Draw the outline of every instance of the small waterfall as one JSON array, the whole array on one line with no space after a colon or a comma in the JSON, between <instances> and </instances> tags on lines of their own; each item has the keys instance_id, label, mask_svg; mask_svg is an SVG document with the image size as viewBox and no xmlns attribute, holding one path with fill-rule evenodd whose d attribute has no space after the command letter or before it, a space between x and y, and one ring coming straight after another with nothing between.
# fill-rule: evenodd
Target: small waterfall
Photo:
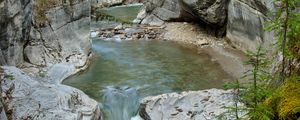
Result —
<instances>
[{"instance_id":1,"label":"small waterfall","mask_svg":"<svg viewBox=\"0 0 300 120\"><path fill-rule=\"evenodd\" d=\"M111 86L107 87L103 90L101 92L103 96L103 109L104 109L107 120L129 120L134 116L137 114L138 107L139 105L139 101L138 103L139 98L137 90L133 88L127 87L116 87Z\"/></svg>"}]
</instances>

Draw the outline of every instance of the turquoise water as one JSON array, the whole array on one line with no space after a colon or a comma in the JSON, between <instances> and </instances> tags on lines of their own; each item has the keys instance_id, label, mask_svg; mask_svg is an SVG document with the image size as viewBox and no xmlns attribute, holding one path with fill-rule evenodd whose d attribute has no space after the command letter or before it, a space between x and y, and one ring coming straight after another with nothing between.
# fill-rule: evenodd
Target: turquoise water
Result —
<instances>
[{"instance_id":1,"label":"turquoise water","mask_svg":"<svg viewBox=\"0 0 300 120\"><path fill-rule=\"evenodd\" d=\"M78 88L94 99L101 103L101 109L104 113L105 120L130 120L131 117L136 115L139 105L138 101L144 97L154 95L165 93L214 88L222 88L223 82L232 80L232 77L222 70L220 65L207 54L199 51L195 48L184 47L178 44L168 41L160 41L156 40L150 41L104 41L95 39L93 42L92 47L95 54L88 69L65 80L64 84ZM119 20L124 21L132 21L136 16L141 6L121 6L117 7L102 9L103 13L113 16ZM96 28L104 28L108 26L113 26L118 23L111 21L99 21L91 26Z\"/></svg>"},{"instance_id":2,"label":"turquoise water","mask_svg":"<svg viewBox=\"0 0 300 120\"><path fill-rule=\"evenodd\" d=\"M79 88L91 97L103 104L103 108L106 114L107 120L127 120L123 116L133 116L136 112L138 105L138 100L146 96L155 95L164 93L206 89L211 88L221 88L224 82L232 79L232 77L222 70L220 66L217 62L212 61L210 56L204 53L198 54L198 50L195 48L188 48L169 41L122 41L124 42L111 41L93 40L93 49L95 56L89 68L83 72L71 77L64 81L64 84ZM113 114L123 114L118 118L109 118L109 116L119 116Z\"/></svg>"}]
</instances>

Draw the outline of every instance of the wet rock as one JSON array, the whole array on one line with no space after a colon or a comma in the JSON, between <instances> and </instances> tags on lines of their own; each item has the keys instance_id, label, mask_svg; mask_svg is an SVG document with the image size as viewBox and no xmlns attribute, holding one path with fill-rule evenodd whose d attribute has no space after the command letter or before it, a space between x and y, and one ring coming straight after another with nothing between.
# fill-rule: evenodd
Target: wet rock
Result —
<instances>
[{"instance_id":1,"label":"wet rock","mask_svg":"<svg viewBox=\"0 0 300 120\"><path fill-rule=\"evenodd\" d=\"M25 73L19 69L15 67L3 67L5 72L6 76L2 82L3 95L5 96L5 100L8 104L8 110L12 111L12 119L33 119L44 120L48 119L65 120L101 120L102 116L97 102L93 100L86 95L81 91L71 87L60 84L59 80L60 81L67 76L74 72L75 67L73 66L74 69L64 69L64 67L54 67L52 72L48 73L51 77L47 77L47 75L43 78L37 78L29 76ZM53 74L59 75L53 78Z\"/></svg>"},{"instance_id":2,"label":"wet rock","mask_svg":"<svg viewBox=\"0 0 300 120\"><path fill-rule=\"evenodd\" d=\"M234 119L233 113L227 113L228 110L223 107L231 107L234 105L232 91L228 90L228 91L217 89L208 89L210 90L196 91L188 92L184 92L180 94L176 93L172 93L155 96L148 97L144 98L141 102L139 113L142 118L146 120L192 120L190 119L197 120L216 120L219 115L223 115L223 119ZM244 115L246 112L240 112L239 115ZM243 106L243 104L239 103L238 106Z\"/></svg>"}]
</instances>

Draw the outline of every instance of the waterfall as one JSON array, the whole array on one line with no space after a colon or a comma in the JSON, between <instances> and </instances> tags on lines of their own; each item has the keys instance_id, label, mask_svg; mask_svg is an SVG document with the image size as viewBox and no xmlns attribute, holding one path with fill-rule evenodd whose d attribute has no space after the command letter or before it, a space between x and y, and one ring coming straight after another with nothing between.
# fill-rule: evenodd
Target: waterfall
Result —
<instances>
[{"instance_id":1,"label":"waterfall","mask_svg":"<svg viewBox=\"0 0 300 120\"><path fill-rule=\"evenodd\" d=\"M139 98L137 90L133 88L127 87L117 87L109 86L102 90L101 93L103 96L104 101L102 102L104 103L103 108L106 115L107 120L129 120L134 116L137 114L138 107L139 105L139 101L138 103Z\"/></svg>"}]
</instances>

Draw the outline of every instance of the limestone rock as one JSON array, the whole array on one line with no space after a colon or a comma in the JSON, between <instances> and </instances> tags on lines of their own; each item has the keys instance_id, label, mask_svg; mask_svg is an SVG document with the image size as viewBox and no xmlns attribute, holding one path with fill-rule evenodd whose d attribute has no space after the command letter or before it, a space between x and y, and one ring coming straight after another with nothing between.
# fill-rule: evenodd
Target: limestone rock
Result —
<instances>
[{"instance_id":1,"label":"limestone rock","mask_svg":"<svg viewBox=\"0 0 300 120\"><path fill-rule=\"evenodd\" d=\"M0 21L1 28L0 33L0 65L7 65L20 66L25 62L27 62L36 65L48 67L61 62L68 62L74 64L78 67L81 67L85 65L88 59L90 53L91 45L89 38L90 14L90 4L88 0L73 0L72 3L61 3L54 7L47 9L44 14L47 19L45 26L41 26L36 22L38 18L34 14L34 7L38 7L37 2L33 0L17 1L2 0L0 6L0 10L1 14Z\"/></svg>"},{"instance_id":2,"label":"limestone rock","mask_svg":"<svg viewBox=\"0 0 300 120\"><path fill-rule=\"evenodd\" d=\"M31 28L31 39L24 48L30 51L25 53L25 58L29 59L26 61L33 64L40 63L44 66L51 66L55 64L63 62L67 62L73 64L77 67L83 67L86 63L88 59L89 55L91 51L91 43L89 39L90 13L90 5L88 0L75 0L71 6L71 4L63 5L53 8L47 11L46 17L51 21L46 26L42 27L37 27ZM41 49L42 52L40 54L36 54L36 52L30 52L35 50L33 49ZM36 58L32 58L32 56L39 56Z\"/></svg>"},{"instance_id":3,"label":"limestone rock","mask_svg":"<svg viewBox=\"0 0 300 120\"><path fill-rule=\"evenodd\" d=\"M268 11L268 9L272 9L272 6L270 4L272 0L262 0L265 2L261 2L259 1L255 2L251 0L230 0L228 7L228 15L227 32L226 37L230 39L232 42L234 44L239 48L243 50L255 50L262 42L268 45L264 45L267 46L273 42L275 38L273 33L264 31L264 24L267 19L270 19L265 15Z\"/></svg>"},{"instance_id":4,"label":"limestone rock","mask_svg":"<svg viewBox=\"0 0 300 120\"><path fill-rule=\"evenodd\" d=\"M0 65L19 65L24 62L23 57L23 47L29 39L30 38L29 33L30 33L30 29L32 21L31 19L32 13L32 0L1 0L0 7L0 27L1 25L0 34Z\"/></svg>"},{"instance_id":5,"label":"limestone rock","mask_svg":"<svg viewBox=\"0 0 300 120\"><path fill-rule=\"evenodd\" d=\"M208 24L220 26L224 26L226 18L226 0L214 0L216 1L208 0L148 0L144 2L144 3L147 16L155 15L155 16L164 21L202 21L207 23ZM147 22L141 22L144 23L149 23ZM138 19L142 19L140 18L138 17Z\"/></svg>"},{"instance_id":6,"label":"limestone rock","mask_svg":"<svg viewBox=\"0 0 300 120\"><path fill-rule=\"evenodd\" d=\"M208 90L198 91L184 92L180 94L176 93L172 93L155 96L149 97L144 98L141 102L140 111L139 109L139 114L143 119L148 120L216 120L218 116L224 114L223 119L230 120L236 117L231 113L227 113L228 110L223 107L229 107L234 105L232 91L228 90L228 91L217 89L210 89ZM240 112L239 115L244 115L246 112ZM239 103L238 106L243 106L243 104Z\"/></svg>"},{"instance_id":7,"label":"limestone rock","mask_svg":"<svg viewBox=\"0 0 300 120\"><path fill-rule=\"evenodd\" d=\"M2 83L3 94L6 102L8 102L8 109L12 111L12 119L23 119L44 120L48 120L52 119L59 120L101 120L102 115L98 106L98 103L90 98L81 91L71 87L63 85L59 83L51 83L47 81L56 81L47 79L54 79L50 77L38 78L29 76L25 73L19 69L15 67L3 67L5 72L4 80ZM72 73L75 71L65 69L65 71L63 67L56 67L56 69L61 69L60 71L54 70L58 74ZM58 75L56 80L60 80L64 78L64 76ZM61 72L62 70L67 72Z\"/></svg>"}]
</instances>

